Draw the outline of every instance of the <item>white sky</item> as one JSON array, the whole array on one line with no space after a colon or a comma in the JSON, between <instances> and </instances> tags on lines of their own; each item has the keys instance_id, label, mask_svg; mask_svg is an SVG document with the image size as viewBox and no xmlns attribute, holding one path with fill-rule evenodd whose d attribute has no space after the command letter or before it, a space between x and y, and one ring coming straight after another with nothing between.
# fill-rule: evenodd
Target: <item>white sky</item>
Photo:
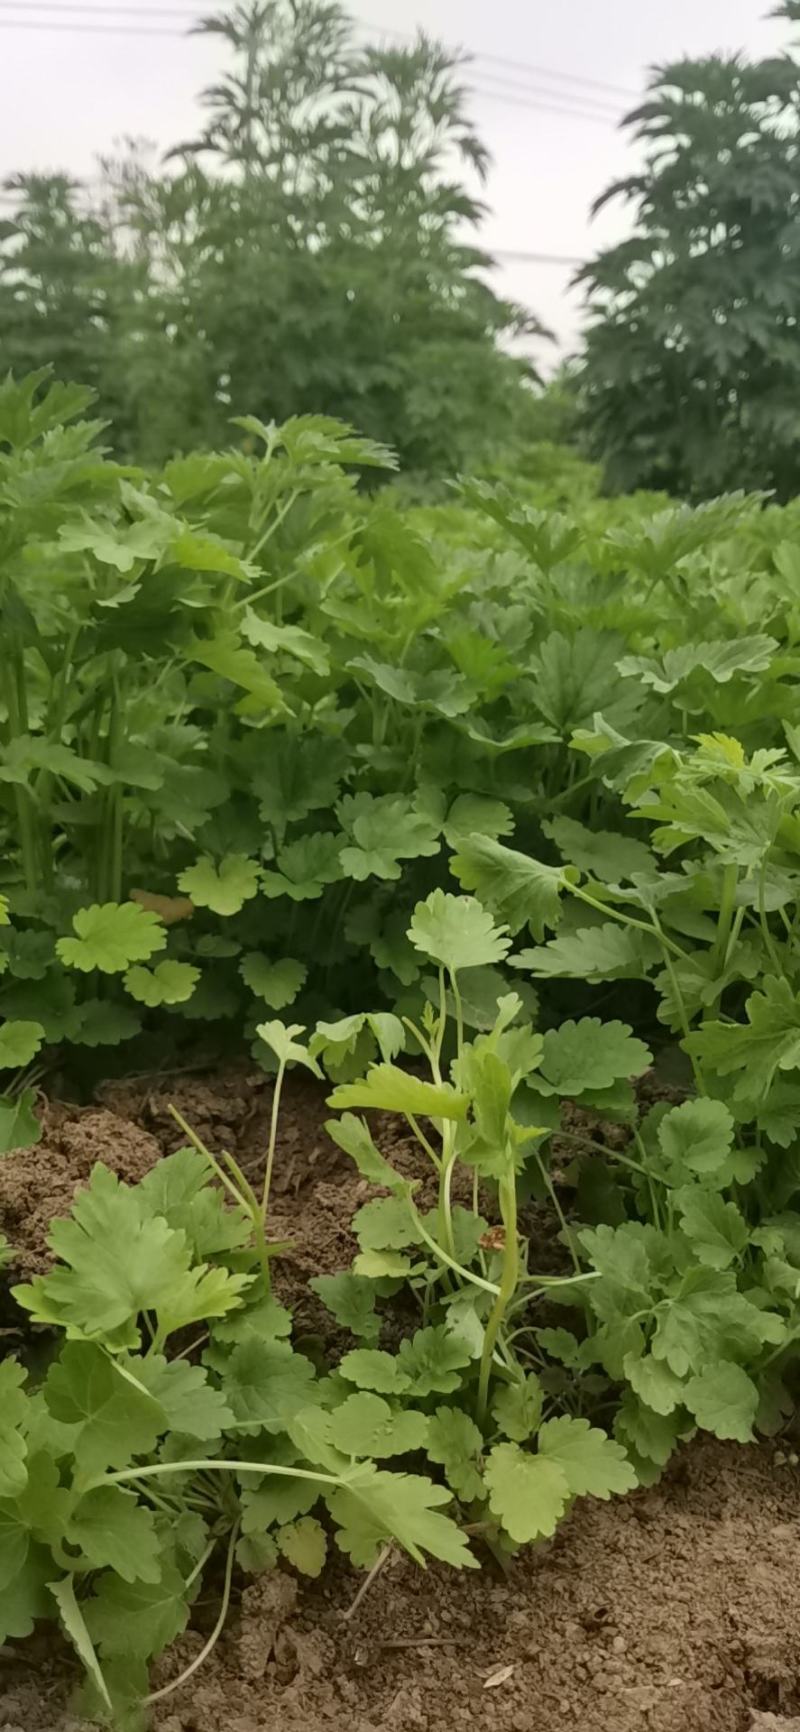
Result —
<instances>
[{"instance_id":1,"label":"white sky","mask_svg":"<svg viewBox=\"0 0 800 1732\"><path fill-rule=\"evenodd\" d=\"M146 138L163 148L197 129L196 93L222 68L224 48L214 40L181 37L181 18L217 8L208 0L95 0L60 11L33 0L3 1L0 10L0 177L18 170L58 168L91 175L94 156L125 136ZM357 19L375 27L411 32L417 27L476 52L640 91L649 65L685 55L744 48L751 56L771 52L787 41L787 26L765 17L768 0L552 0L352 0ZM610 123L542 110L546 86L555 105L584 110L597 103L620 114L627 105L625 96L482 62L470 74L483 87L474 97L476 119L494 160L486 197L490 210L482 238L486 247L584 256L626 230L623 211L609 211L589 225L589 204L608 182L634 167L633 151ZM498 288L537 311L567 348L579 327L580 301L569 289L570 267L506 262L497 271ZM80 24L149 26L165 34L104 34L76 29ZM508 80L534 86L535 96L508 90ZM55 20L71 25L70 32L51 29ZM161 8L171 16L141 16Z\"/></svg>"}]
</instances>

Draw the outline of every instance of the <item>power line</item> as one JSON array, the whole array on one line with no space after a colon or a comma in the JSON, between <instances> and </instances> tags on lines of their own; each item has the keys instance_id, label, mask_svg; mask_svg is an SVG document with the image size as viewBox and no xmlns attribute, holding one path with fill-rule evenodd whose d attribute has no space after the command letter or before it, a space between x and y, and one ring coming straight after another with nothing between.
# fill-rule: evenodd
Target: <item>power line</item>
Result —
<instances>
[{"instance_id":1,"label":"power line","mask_svg":"<svg viewBox=\"0 0 800 1732\"><path fill-rule=\"evenodd\" d=\"M530 73L537 77L542 76L585 86L628 98L638 99L640 93L629 88L577 74L496 55L464 45L463 51L473 58L519 72ZM403 41L413 41L415 37L411 33L391 27L375 24L362 19L355 20L361 27L378 35L387 35ZM444 44L452 50L454 44Z\"/></svg>"},{"instance_id":2,"label":"power line","mask_svg":"<svg viewBox=\"0 0 800 1732\"><path fill-rule=\"evenodd\" d=\"M0 10L20 10L44 12L48 14L67 13L112 18L121 14L137 18L179 18L191 23L198 22L202 14L182 10L173 5L128 4L117 6L96 3L92 0L19 0L0 0ZM466 49L474 60L515 72L556 80L567 86L584 86L583 100L600 107L603 98L595 99L584 93L591 89L631 98L639 94L627 88L575 73L536 65L476 50ZM359 19L359 27L404 41L414 41L411 33L384 26L373 26ZM507 78L486 73L479 67L480 74L522 90L530 88L527 84L517 85ZM28 24L26 18L11 21L14 26L33 28L38 26L38 21ZM571 90L560 91L556 89L546 94L568 99L573 95ZM107 25L106 29L126 33L133 27ZM48 18L45 27L60 28ZM76 23L72 28L84 30L90 27Z\"/></svg>"},{"instance_id":3,"label":"power line","mask_svg":"<svg viewBox=\"0 0 800 1732\"><path fill-rule=\"evenodd\" d=\"M587 261L576 256L560 255L528 251L497 249L490 246L486 249L492 260L506 262L514 262L553 265L567 267L577 267L582 265Z\"/></svg>"},{"instance_id":4,"label":"power line","mask_svg":"<svg viewBox=\"0 0 800 1732\"><path fill-rule=\"evenodd\" d=\"M27 30L37 32L58 32L62 34L87 34L109 36L123 35L185 40L186 33L181 30L134 24L107 25L72 21L65 22L46 20L19 20L0 17L0 30ZM573 106L567 107L544 100L532 92L529 96L510 93L505 90L494 90L475 81L469 84L475 94L485 99L503 102L505 105L607 125L615 125L618 117L609 112L594 111ZM545 93L557 97L563 95L566 101L571 101L571 93L554 91ZM0 0L0 4L7 4L9 0Z\"/></svg>"},{"instance_id":5,"label":"power line","mask_svg":"<svg viewBox=\"0 0 800 1732\"><path fill-rule=\"evenodd\" d=\"M156 29L151 26L123 25L84 24L79 22L65 24L34 20L11 20L0 17L0 29L13 30L27 30L37 32L58 32L62 34L94 34L112 36L140 36L186 39L186 32L176 29Z\"/></svg>"},{"instance_id":6,"label":"power line","mask_svg":"<svg viewBox=\"0 0 800 1732\"><path fill-rule=\"evenodd\" d=\"M547 102L512 95L504 91L492 90L475 82L470 84L471 91L485 99L498 101L510 106L524 108L530 111L559 115L583 121L591 121L606 126L616 126L620 117L588 110L551 104ZM553 95L561 94L553 91Z\"/></svg>"}]
</instances>

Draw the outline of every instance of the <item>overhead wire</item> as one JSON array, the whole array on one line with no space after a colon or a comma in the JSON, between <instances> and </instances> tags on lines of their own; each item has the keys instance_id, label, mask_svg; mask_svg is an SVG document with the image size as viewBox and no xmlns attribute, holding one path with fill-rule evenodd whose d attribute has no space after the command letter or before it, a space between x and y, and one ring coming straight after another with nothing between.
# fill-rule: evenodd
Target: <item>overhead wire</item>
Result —
<instances>
[{"instance_id":1,"label":"overhead wire","mask_svg":"<svg viewBox=\"0 0 800 1732\"><path fill-rule=\"evenodd\" d=\"M573 72L536 65L466 47L465 51L475 63L479 76L535 96L543 95L604 108L608 106L605 96L591 97L590 89L625 97L636 97L636 91ZM173 5L135 3L115 6L101 0L0 0L0 11L40 12L49 15L43 22L44 27L79 31L133 33L152 29L154 34L181 35L182 31L156 30L151 24L134 26L122 24L85 25L79 20L83 17L153 19L185 19L191 24L198 22L203 14L196 10L184 10ZM411 43L416 38L409 32L356 19L358 28ZM553 80L567 88L542 91L524 82L507 78L507 71ZM0 22L8 28L42 28L39 20L22 17ZM52 21L61 13L70 17L68 26ZM491 65L503 69L498 75L485 69ZM188 0L192 8L197 7L197 0Z\"/></svg>"}]
</instances>

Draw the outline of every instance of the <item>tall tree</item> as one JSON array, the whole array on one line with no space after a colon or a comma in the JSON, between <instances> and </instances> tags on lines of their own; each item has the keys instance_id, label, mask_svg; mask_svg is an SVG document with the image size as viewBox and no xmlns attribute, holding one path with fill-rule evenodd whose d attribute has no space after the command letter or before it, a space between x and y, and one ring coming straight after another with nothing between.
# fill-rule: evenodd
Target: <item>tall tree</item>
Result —
<instances>
[{"instance_id":1,"label":"tall tree","mask_svg":"<svg viewBox=\"0 0 800 1732\"><path fill-rule=\"evenodd\" d=\"M136 157L108 168L102 241L126 291L115 300L108 356L127 395L119 417L131 450L153 460L176 448L224 440L232 408L279 419L300 411L333 412L396 447L406 467L437 473L467 465L525 419L532 368L509 353L504 339L541 328L518 309L494 295L481 272L485 256L464 237L483 217L483 207L468 186L486 174L487 155L470 120L459 60L422 36L408 49L363 47L337 0L244 0L223 15L202 20L198 30L219 37L229 50L230 69L201 96L205 122L197 136L174 147L165 172ZM17 242L0 247L0 343L16 366L14 347L5 340L1 297ZM61 372L61 352L54 343L51 357ZM78 354L69 371L82 373Z\"/></svg>"},{"instance_id":2,"label":"tall tree","mask_svg":"<svg viewBox=\"0 0 800 1732\"><path fill-rule=\"evenodd\" d=\"M792 51L753 64L740 55L681 61L655 70L647 99L624 122L645 154L643 170L608 188L595 208L616 197L633 203L636 224L632 238L603 251L579 274L588 287L589 323L584 344L581 383L584 422L594 454L604 459L611 488L653 487L696 498L739 486L772 488L784 499L800 488L800 66ZM775 16L800 21L799 0L786 0Z\"/></svg>"}]
</instances>

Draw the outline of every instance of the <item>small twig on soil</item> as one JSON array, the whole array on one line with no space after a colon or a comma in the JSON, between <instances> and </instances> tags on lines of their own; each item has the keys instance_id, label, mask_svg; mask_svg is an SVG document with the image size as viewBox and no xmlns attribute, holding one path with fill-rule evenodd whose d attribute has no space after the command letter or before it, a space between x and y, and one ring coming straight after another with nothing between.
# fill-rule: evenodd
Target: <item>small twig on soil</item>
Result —
<instances>
[{"instance_id":1,"label":"small twig on soil","mask_svg":"<svg viewBox=\"0 0 800 1732\"><path fill-rule=\"evenodd\" d=\"M353 1601L349 1608L341 1614L341 1621L349 1621L353 1616L381 1571L387 1562L394 1548L390 1541L383 1549L359 1588Z\"/></svg>"},{"instance_id":2,"label":"small twig on soil","mask_svg":"<svg viewBox=\"0 0 800 1732\"><path fill-rule=\"evenodd\" d=\"M453 1646L464 1645L468 1640L467 1636L457 1637L446 1637L425 1636L421 1637L398 1638L379 1643L382 1651L428 1646Z\"/></svg>"}]
</instances>

